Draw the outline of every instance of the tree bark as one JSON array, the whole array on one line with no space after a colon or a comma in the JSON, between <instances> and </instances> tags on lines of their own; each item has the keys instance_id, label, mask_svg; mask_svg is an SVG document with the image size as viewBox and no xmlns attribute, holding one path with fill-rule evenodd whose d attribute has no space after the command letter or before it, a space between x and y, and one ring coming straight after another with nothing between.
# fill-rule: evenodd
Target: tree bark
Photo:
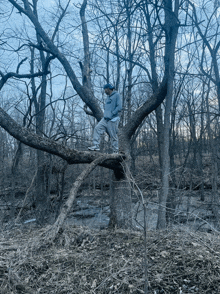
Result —
<instances>
[{"instance_id":1,"label":"tree bark","mask_svg":"<svg viewBox=\"0 0 220 294\"><path fill-rule=\"evenodd\" d=\"M48 216L48 194L46 193L45 168L45 155L43 151L37 149L37 171L35 191L36 191L35 199L36 209L37 221L40 225L46 221L46 216ZM47 78L44 74L41 79L40 90L40 94L38 98L37 95L36 87L34 78L31 79L32 83L32 99L34 103L35 108L36 128L36 132L39 136L43 137L45 124L45 112L46 98L47 82ZM34 62L35 57L33 48L31 51L31 74L33 74L35 65ZM40 55L41 67L45 68L46 63L46 59L43 51L40 51ZM38 44L42 43L38 34L37 37ZM37 13L35 13L35 14L37 18Z\"/></svg>"},{"instance_id":2,"label":"tree bark","mask_svg":"<svg viewBox=\"0 0 220 294\"><path fill-rule=\"evenodd\" d=\"M162 148L162 187L159 194L159 199L158 216L157 227L158 229L162 229L166 228L166 211L167 201L169 190L169 184L170 162L169 150L170 138L170 117L172 101L173 89L173 82L171 79L169 82L168 91L166 99L166 103L164 121L163 145Z\"/></svg>"},{"instance_id":3,"label":"tree bark","mask_svg":"<svg viewBox=\"0 0 220 294\"><path fill-rule=\"evenodd\" d=\"M158 215L157 228L162 229L166 228L166 211L167 201L169 190L169 184L170 162L169 150L170 138L170 117L172 102L173 91L174 71L175 46L178 32L178 22L177 24L179 5L179 0L175 0L174 11L172 11L172 0L164 0L165 9L165 13L166 27L165 26L166 33L170 37L166 39L167 45L165 49L170 51L170 55L167 55L168 59L164 61L166 62L169 69L168 74L168 85L165 110L164 127L163 151L162 154L162 186L161 190L159 194L159 200Z\"/></svg>"},{"instance_id":4,"label":"tree bark","mask_svg":"<svg viewBox=\"0 0 220 294\"><path fill-rule=\"evenodd\" d=\"M128 169L128 163L127 161L123 163L122 163L124 171L124 174L123 178L118 179L117 175L114 172L112 175L111 197L110 204L110 219L109 226L110 228L114 228L116 227L121 228L130 229L132 225L132 209L131 188L129 178L126 176L129 174Z\"/></svg>"}]
</instances>

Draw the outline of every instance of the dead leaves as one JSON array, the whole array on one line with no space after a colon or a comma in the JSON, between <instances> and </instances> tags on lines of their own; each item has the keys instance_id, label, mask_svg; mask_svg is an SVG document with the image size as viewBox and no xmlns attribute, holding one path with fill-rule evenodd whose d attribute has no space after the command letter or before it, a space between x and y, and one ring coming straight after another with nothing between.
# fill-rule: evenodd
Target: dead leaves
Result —
<instances>
[{"instance_id":1,"label":"dead leaves","mask_svg":"<svg viewBox=\"0 0 220 294\"><path fill-rule=\"evenodd\" d=\"M219 258L220 246L219 239L209 235L184 232L147 232L147 264L144 263L144 239L142 233L123 231L103 231L99 232L77 228L67 227L65 233L69 241L65 247L59 241L41 251L34 251L33 247L26 245L34 237L40 236L41 232L36 231L12 237L6 242L13 245L13 250L7 250L6 246L0 246L1 261L0 266L0 280L6 294L13 290L13 294L30 293L65 293L118 294L133 294L144 293L144 286L145 280L144 273L145 265L147 270L147 277L149 284L149 294L156 293L200 293L219 293L220 277L220 262Z\"/></svg>"}]
</instances>

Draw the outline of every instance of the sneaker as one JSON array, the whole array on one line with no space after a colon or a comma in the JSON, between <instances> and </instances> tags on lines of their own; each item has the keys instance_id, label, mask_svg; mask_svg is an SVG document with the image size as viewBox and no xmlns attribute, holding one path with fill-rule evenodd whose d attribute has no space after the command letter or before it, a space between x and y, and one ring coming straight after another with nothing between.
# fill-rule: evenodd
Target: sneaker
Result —
<instances>
[{"instance_id":1,"label":"sneaker","mask_svg":"<svg viewBox=\"0 0 220 294\"><path fill-rule=\"evenodd\" d=\"M89 149L87 150L94 151L100 151L100 148L97 146L92 146L87 148Z\"/></svg>"}]
</instances>

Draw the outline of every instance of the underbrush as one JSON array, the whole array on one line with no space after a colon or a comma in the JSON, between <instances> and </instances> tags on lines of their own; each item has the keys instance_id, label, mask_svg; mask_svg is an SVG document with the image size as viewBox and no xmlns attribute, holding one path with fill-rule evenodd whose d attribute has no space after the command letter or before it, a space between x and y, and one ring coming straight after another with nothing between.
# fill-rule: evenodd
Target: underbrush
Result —
<instances>
[{"instance_id":1,"label":"underbrush","mask_svg":"<svg viewBox=\"0 0 220 294\"><path fill-rule=\"evenodd\" d=\"M207 233L197 233L184 229L160 231L147 231L146 251L147 263L145 261L145 247L143 233L139 232L120 230L111 231L107 230L98 231L86 229L81 227L67 226L53 245L42 246L40 237L46 228L39 229L35 227L30 228L26 227L1 233L0 244L0 293L11 294L23 293L27 294L42 293L65 294L102 293L144 293L144 282L148 283L148 292L153 294L172 293L184 294L189 293L219 293L220 289L220 249L219 236ZM147 270L145 274L145 265Z\"/></svg>"}]
</instances>

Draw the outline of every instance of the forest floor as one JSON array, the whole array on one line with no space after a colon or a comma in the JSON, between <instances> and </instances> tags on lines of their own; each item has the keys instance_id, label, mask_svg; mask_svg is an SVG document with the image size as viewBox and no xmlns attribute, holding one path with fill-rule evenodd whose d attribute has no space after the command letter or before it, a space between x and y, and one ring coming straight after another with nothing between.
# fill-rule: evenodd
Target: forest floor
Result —
<instances>
[{"instance_id":1,"label":"forest floor","mask_svg":"<svg viewBox=\"0 0 220 294\"><path fill-rule=\"evenodd\" d=\"M158 168L154 168L148 164L149 172L139 170L137 182L146 200L147 211L146 222L147 227L146 242L143 229L144 211L140 196L137 189L133 191L134 221L133 225L135 230L107 230L109 219L109 198L110 188L106 185L102 191L100 182L104 177L103 184L108 183L108 173L104 174L102 169L98 170L87 182L86 186L81 190L65 223L63 232L53 244L47 245L43 243L43 236L48 227L38 227L34 219L33 209L24 208L20 220L16 223L11 218L10 207L14 205L18 211L22 208L26 187L21 191L20 186L15 195L16 204L12 203L9 197L12 187L2 189L0 204L2 215L0 237L0 294L82 294L86 293L97 294L122 294L126 293L169 294L181 294L198 293L215 294L220 293L220 234L215 226L211 205L213 198L210 188L211 178L207 171L205 179L205 200L201 201L201 191L197 189L201 180L188 171L178 176L181 180L179 185L171 190L174 196L176 207L174 213L174 224L163 231L157 231L156 227L158 208L158 193L160 186ZM68 182L72 184L70 169ZM19 180L18 185L23 182Z\"/></svg>"},{"instance_id":2,"label":"forest floor","mask_svg":"<svg viewBox=\"0 0 220 294\"><path fill-rule=\"evenodd\" d=\"M37 228L34 223L28 223L17 229L2 231L0 235L0 294L11 294L33 294L37 293L78 294L89 293L94 294L103 293L146 293L150 294L175 293L181 294L192 293L207 293L211 294L220 293L220 235L201 232L194 232L185 228L171 229L164 231L147 231L146 243L143 232L120 230L94 230L83 227L78 227L69 225L65 227L63 232L52 245L40 246L45 228ZM146 283L147 288L143 288Z\"/></svg>"}]
</instances>

